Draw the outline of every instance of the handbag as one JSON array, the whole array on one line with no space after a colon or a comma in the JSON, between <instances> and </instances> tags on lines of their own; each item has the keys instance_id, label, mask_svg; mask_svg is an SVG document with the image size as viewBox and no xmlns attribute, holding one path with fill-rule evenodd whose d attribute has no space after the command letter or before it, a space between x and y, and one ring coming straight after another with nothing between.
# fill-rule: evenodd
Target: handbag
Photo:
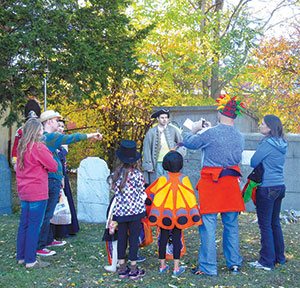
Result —
<instances>
[{"instance_id":1,"label":"handbag","mask_svg":"<svg viewBox=\"0 0 300 288\"><path fill-rule=\"evenodd\" d=\"M152 244L153 240L152 229L151 231L151 226L146 223L145 219L142 219L141 224L141 229L139 237L139 247L145 247L151 244Z\"/></svg>"},{"instance_id":2,"label":"handbag","mask_svg":"<svg viewBox=\"0 0 300 288\"><path fill-rule=\"evenodd\" d=\"M71 224L71 214L70 209L67 198L62 188L60 191L60 194L59 201L56 205L52 219L51 218L50 223L57 225L64 225Z\"/></svg>"},{"instance_id":3,"label":"handbag","mask_svg":"<svg viewBox=\"0 0 300 288\"><path fill-rule=\"evenodd\" d=\"M256 204L256 193L257 187L261 184L264 172L264 169L262 163L260 163L257 167L253 169L251 173L249 174L247 178L247 182L244 187L242 193L243 198L245 203L248 202L251 197L254 204L255 206Z\"/></svg>"}]
</instances>

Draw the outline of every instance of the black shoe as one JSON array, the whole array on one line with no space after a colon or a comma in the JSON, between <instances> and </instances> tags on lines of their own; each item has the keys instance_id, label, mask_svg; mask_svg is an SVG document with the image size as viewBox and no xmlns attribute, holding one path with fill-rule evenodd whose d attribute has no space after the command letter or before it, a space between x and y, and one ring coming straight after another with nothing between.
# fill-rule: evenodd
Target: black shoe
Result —
<instances>
[{"instance_id":1,"label":"black shoe","mask_svg":"<svg viewBox=\"0 0 300 288\"><path fill-rule=\"evenodd\" d=\"M231 274L236 275L240 274L240 267L236 265L234 265L230 267L230 270Z\"/></svg>"},{"instance_id":2,"label":"black shoe","mask_svg":"<svg viewBox=\"0 0 300 288\"><path fill-rule=\"evenodd\" d=\"M130 269L127 265L126 268L124 270L120 270L119 268L118 273L120 279L124 279L128 277L130 270Z\"/></svg>"},{"instance_id":3,"label":"black shoe","mask_svg":"<svg viewBox=\"0 0 300 288\"><path fill-rule=\"evenodd\" d=\"M147 273L143 270L141 270L139 269L137 267L135 272L130 271L129 274L128 278L134 280L140 279L139 278L144 276Z\"/></svg>"}]
</instances>

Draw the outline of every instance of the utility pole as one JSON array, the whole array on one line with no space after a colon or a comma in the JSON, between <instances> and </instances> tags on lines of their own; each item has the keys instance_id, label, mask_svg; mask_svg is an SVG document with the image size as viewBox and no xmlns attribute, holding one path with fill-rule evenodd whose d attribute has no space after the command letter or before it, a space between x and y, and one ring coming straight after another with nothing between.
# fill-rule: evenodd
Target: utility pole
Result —
<instances>
[{"instance_id":1,"label":"utility pole","mask_svg":"<svg viewBox=\"0 0 300 288\"><path fill-rule=\"evenodd\" d=\"M48 110L47 109L47 83L49 70L48 69L48 60L47 58L47 63L44 75L44 111Z\"/></svg>"}]
</instances>

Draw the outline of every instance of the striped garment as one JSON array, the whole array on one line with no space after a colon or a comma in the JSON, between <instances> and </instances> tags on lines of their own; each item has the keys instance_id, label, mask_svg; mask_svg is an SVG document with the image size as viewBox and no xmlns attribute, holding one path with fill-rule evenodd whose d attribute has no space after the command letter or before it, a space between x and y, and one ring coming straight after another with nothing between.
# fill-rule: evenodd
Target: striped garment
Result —
<instances>
[{"instance_id":1,"label":"striped garment","mask_svg":"<svg viewBox=\"0 0 300 288\"><path fill-rule=\"evenodd\" d=\"M63 177L63 169L62 164L58 155L58 153L57 149L62 145L74 143L87 139L87 134L83 133L77 133L70 135L64 135L59 133L53 132L55 133L49 133L45 131L42 140L48 148L52 153L54 158L58 164L58 168L56 172L52 173L53 172L48 172L48 178L52 178L57 179L61 181Z\"/></svg>"}]
</instances>

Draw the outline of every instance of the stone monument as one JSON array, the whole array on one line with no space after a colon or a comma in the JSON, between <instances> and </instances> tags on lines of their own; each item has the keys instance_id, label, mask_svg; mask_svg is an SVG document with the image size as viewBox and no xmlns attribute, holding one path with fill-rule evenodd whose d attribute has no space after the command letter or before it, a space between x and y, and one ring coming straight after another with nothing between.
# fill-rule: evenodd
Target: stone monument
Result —
<instances>
[{"instance_id":1,"label":"stone monument","mask_svg":"<svg viewBox=\"0 0 300 288\"><path fill-rule=\"evenodd\" d=\"M106 222L106 211L109 204L109 186L107 182L107 177L109 176L110 172L106 163L106 162L98 157L89 157L81 161L80 165L77 172L77 216L79 221L91 223L102 223Z\"/></svg>"},{"instance_id":2,"label":"stone monument","mask_svg":"<svg viewBox=\"0 0 300 288\"><path fill-rule=\"evenodd\" d=\"M11 202L11 170L8 164L8 162L6 158L3 154L0 154L0 215L6 214L10 214L12 213Z\"/></svg>"}]
</instances>

